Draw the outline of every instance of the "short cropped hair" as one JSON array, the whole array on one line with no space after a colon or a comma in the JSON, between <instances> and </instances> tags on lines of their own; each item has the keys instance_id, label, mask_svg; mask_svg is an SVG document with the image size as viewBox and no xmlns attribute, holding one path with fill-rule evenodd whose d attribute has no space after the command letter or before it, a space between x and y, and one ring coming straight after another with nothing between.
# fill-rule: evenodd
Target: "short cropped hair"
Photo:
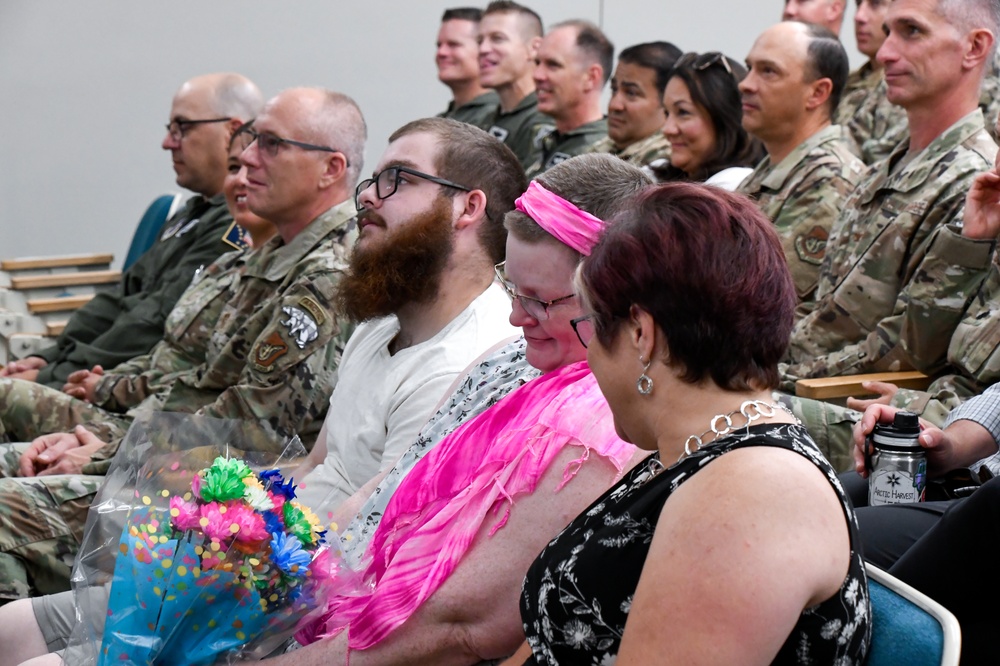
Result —
<instances>
[{"instance_id":1,"label":"short cropped hair","mask_svg":"<svg viewBox=\"0 0 1000 666\"><path fill-rule=\"evenodd\" d=\"M558 23L550 27L550 32L558 28L569 27L575 28L577 32L575 44L588 60L588 64L595 63L602 67L603 83L607 83L611 75L614 57L614 47L612 43L596 24L580 19L574 19Z\"/></svg>"},{"instance_id":2,"label":"short cropped hair","mask_svg":"<svg viewBox=\"0 0 1000 666\"><path fill-rule=\"evenodd\" d=\"M486 223L480 226L479 241L493 263L498 263L504 259L506 241L505 214L514 208L514 201L528 187L521 164L511 149L483 130L455 120L440 118L425 118L409 122L394 132L389 139L390 143L410 134L426 133L438 138L438 151L434 164L437 173L440 177L471 188L482 190L486 196ZM442 188L442 194L454 196L457 192L451 188Z\"/></svg>"},{"instance_id":3,"label":"short cropped hair","mask_svg":"<svg viewBox=\"0 0 1000 666\"><path fill-rule=\"evenodd\" d=\"M214 91L213 110L220 115L244 120L248 120L257 116L263 107L264 101L261 91L255 84L245 77L238 74L231 73L221 75L216 84Z\"/></svg>"},{"instance_id":4,"label":"short cropped hair","mask_svg":"<svg viewBox=\"0 0 1000 666\"><path fill-rule=\"evenodd\" d=\"M705 110L711 119L716 136L716 145L695 174L690 175L690 180L703 181L723 169L736 166L753 167L762 159L764 152L761 143L748 134L742 125L742 101L738 85L746 75L746 70L739 62L720 53L709 52L702 55L688 54L680 59L667 80L677 77L684 81L689 91L693 102ZM681 180L689 178L674 167L668 167L660 173L663 180ZM712 64L704 64L707 58Z\"/></svg>"},{"instance_id":5,"label":"short cropped hair","mask_svg":"<svg viewBox=\"0 0 1000 666\"><path fill-rule=\"evenodd\" d=\"M586 153L561 162L539 175L536 179L542 186L585 211L602 220L609 220L638 192L652 184L652 180L641 170L615 156L605 153ZM544 241L559 242L526 213L515 210L507 213L505 223L507 230L521 241L533 244Z\"/></svg>"},{"instance_id":6,"label":"short cropped hair","mask_svg":"<svg viewBox=\"0 0 1000 666\"><path fill-rule=\"evenodd\" d=\"M849 60L845 49L837 36L826 27L809 23L804 23L808 41L805 68L806 81L811 82L821 78L829 78L832 84L830 96L826 105L831 116L837 108L849 76Z\"/></svg>"},{"instance_id":7,"label":"short cropped hair","mask_svg":"<svg viewBox=\"0 0 1000 666\"><path fill-rule=\"evenodd\" d=\"M621 324L628 319L632 305L650 314L667 340L663 361L678 372L683 381L694 384L709 378L718 386L731 391L760 390L777 386L779 377L777 366L787 347L793 323L796 294L784 254L773 225L750 199L710 186L691 183L668 183L643 191L619 216L582 266L581 281L594 315L595 334L602 345L610 347Z\"/></svg>"},{"instance_id":8,"label":"short cropped hair","mask_svg":"<svg viewBox=\"0 0 1000 666\"><path fill-rule=\"evenodd\" d=\"M937 11L962 32L968 32L975 29L987 29L991 31L995 39L992 50L989 55L991 60L997 48L997 40L1000 40L1000 0L938 0Z\"/></svg>"},{"instance_id":9,"label":"short cropped hair","mask_svg":"<svg viewBox=\"0 0 1000 666\"><path fill-rule=\"evenodd\" d=\"M682 55L682 51L671 42L657 41L634 45L622 50L618 57L618 62L631 64L653 70L655 74L655 82L659 96L662 98L671 70Z\"/></svg>"},{"instance_id":10,"label":"short cropped hair","mask_svg":"<svg viewBox=\"0 0 1000 666\"><path fill-rule=\"evenodd\" d=\"M443 14L441 20L442 23L453 20L462 20L476 23L480 22L483 12L479 8L471 7L461 7L457 8L446 9Z\"/></svg>"},{"instance_id":11,"label":"short cropped hair","mask_svg":"<svg viewBox=\"0 0 1000 666\"><path fill-rule=\"evenodd\" d=\"M529 8L511 0L492 0L482 12L482 16L496 13L513 14L518 15L523 37L525 41L542 36L544 29L542 19L538 13Z\"/></svg>"},{"instance_id":12,"label":"short cropped hair","mask_svg":"<svg viewBox=\"0 0 1000 666\"><path fill-rule=\"evenodd\" d=\"M309 139L321 145L330 146L343 153L348 162L347 174L348 183L351 187L358 182L364 163L364 149L367 138L367 126L361 111L356 102L346 94L324 89L318 89L323 95L323 102L317 113L309 115L305 122L310 135Z\"/></svg>"}]
</instances>

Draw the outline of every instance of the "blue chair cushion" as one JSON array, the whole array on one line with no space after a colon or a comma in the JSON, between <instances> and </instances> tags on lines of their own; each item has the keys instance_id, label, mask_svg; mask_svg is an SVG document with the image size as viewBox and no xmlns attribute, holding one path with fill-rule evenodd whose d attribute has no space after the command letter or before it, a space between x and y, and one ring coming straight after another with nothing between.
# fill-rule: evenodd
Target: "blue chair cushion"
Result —
<instances>
[{"instance_id":1,"label":"blue chair cushion","mask_svg":"<svg viewBox=\"0 0 1000 666\"><path fill-rule=\"evenodd\" d=\"M869 578L869 588L873 617L872 621L873 633L867 664L871 666L940 666L942 660L944 636L939 621L920 607L881 584Z\"/></svg>"}]
</instances>

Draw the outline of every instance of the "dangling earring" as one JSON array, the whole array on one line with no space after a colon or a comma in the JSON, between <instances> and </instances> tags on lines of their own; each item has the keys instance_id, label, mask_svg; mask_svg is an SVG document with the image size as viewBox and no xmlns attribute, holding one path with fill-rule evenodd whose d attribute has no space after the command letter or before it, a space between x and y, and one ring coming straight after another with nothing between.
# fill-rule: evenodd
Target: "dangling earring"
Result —
<instances>
[{"instance_id":1,"label":"dangling earring","mask_svg":"<svg viewBox=\"0 0 1000 666\"><path fill-rule=\"evenodd\" d=\"M636 383L638 393L642 395L649 395L653 389L653 379L646 374L651 365L651 361L644 364L642 373ZM640 357L640 363L643 363L642 357Z\"/></svg>"}]
</instances>

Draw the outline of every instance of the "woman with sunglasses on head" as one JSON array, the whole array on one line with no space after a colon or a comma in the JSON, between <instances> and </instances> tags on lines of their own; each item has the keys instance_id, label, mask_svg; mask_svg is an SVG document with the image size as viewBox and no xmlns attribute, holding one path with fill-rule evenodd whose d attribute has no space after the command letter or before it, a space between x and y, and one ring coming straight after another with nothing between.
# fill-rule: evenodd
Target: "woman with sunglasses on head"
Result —
<instances>
[{"instance_id":1,"label":"woman with sunglasses on head","mask_svg":"<svg viewBox=\"0 0 1000 666\"><path fill-rule=\"evenodd\" d=\"M663 101L666 119L662 132L671 144L670 164L653 170L659 181L689 180L704 182L733 191L764 156L763 146L743 129L741 98L737 85L746 76L746 70L737 62L717 52L702 54L688 53L678 60L667 81Z\"/></svg>"},{"instance_id":2,"label":"woman with sunglasses on head","mask_svg":"<svg viewBox=\"0 0 1000 666\"><path fill-rule=\"evenodd\" d=\"M498 277L512 299L511 324L522 327L523 337L490 353L467 372L394 469L374 488L361 489L370 496L342 538L349 575L339 572L324 618L297 636L304 642L320 642L295 653L296 664L337 663L366 664L410 663L467 664L508 656L524 641L517 612L518 585L538 551L574 516L639 459L635 448L616 437L609 410L585 362L586 351L570 323L583 312L572 277L603 231L605 220L651 182L640 170L608 154L587 154L560 163L534 180L505 220L508 233L505 263L497 266Z\"/></svg>"},{"instance_id":3,"label":"woman with sunglasses on head","mask_svg":"<svg viewBox=\"0 0 1000 666\"><path fill-rule=\"evenodd\" d=\"M791 330L796 295L774 227L749 200L711 187L676 182L647 190L616 221L582 266L578 283L588 313L574 320L594 375L610 406L619 436L653 453L587 509L542 551L525 578L520 605L528 642L509 663L554 664L863 664L870 638L870 609L856 520L835 473L802 426L771 400L777 369Z\"/></svg>"}]
</instances>

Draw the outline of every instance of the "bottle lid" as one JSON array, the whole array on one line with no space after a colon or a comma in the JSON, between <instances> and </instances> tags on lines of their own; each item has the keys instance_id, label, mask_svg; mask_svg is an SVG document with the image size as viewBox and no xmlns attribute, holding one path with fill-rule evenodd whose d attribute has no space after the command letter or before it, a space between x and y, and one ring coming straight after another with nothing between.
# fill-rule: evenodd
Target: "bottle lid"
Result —
<instances>
[{"instance_id":1,"label":"bottle lid","mask_svg":"<svg viewBox=\"0 0 1000 666\"><path fill-rule=\"evenodd\" d=\"M896 412L893 423L889 425L877 424L872 433L874 442L878 444L917 449L921 448L918 441L920 430L919 420L916 414L904 411Z\"/></svg>"}]
</instances>

